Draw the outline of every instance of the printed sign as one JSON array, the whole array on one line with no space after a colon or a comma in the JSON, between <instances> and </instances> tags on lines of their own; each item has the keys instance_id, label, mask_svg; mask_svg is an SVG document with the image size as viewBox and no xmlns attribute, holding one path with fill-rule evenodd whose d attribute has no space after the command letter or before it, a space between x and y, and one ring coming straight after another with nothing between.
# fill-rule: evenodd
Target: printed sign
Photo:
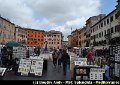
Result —
<instances>
[{"instance_id":1,"label":"printed sign","mask_svg":"<svg viewBox=\"0 0 120 85\"><path fill-rule=\"evenodd\" d=\"M6 68L0 68L0 76L3 76L6 70Z\"/></svg>"},{"instance_id":2,"label":"printed sign","mask_svg":"<svg viewBox=\"0 0 120 85\"><path fill-rule=\"evenodd\" d=\"M36 65L35 75L40 76L42 76L43 65L43 61L38 61L37 60Z\"/></svg>"},{"instance_id":3,"label":"printed sign","mask_svg":"<svg viewBox=\"0 0 120 85\"><path fill-rule=\"evenodd\" d=\"M103 73L105 73L105 70L100 68L91 68L90 71L90 80L103 80Z\"/></svg>"}]
</instances>

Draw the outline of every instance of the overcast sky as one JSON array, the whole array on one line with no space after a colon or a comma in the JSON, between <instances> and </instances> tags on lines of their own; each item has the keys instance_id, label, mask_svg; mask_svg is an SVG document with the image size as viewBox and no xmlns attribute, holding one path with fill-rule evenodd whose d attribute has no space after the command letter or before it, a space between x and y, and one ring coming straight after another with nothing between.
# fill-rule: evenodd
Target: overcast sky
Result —
<instances>
[{"instance_id":1,"label":"overcast sky","mask_svg":"<svg viewBox=\"0 0 120 85\"><path fill-rule=\"evenodd\" d=\"M107 14L113 10L115 9L116 1L117 0L0 0L0 13L2 17L7 18L12 22L19 26L31 28L35 29L46 30L44 31L54 30L52 29L63 32L66 41L66 37L71 33L71 28L72 26L72 30L78 29L84 26L85 24L85 22L89 17L97 15L101 13L103 13Z\"/></svg>"}]
</instances>

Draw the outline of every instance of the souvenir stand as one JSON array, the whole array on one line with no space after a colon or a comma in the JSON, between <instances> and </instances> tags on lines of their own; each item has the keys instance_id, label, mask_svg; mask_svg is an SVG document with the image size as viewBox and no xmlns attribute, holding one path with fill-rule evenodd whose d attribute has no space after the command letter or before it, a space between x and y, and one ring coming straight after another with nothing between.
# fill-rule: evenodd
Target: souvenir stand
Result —
<instances>
[{"instance_id":1,"label":"souvenir stand","mask_svg":"<svg viewBox=\"0 0 120 85\"><path fill-rule=\"evenodd\" d=\"M25 76L42 76L43 74L43 70L47 70L47 59L50 57L46 54L41 54L38 56L33 53L31 53L29 58L22 58L18 59L21 61L19 61L19 65L17 73L20 75Z\"/></svg>"},{"instance_id":2,"label":"souvenir stand","mask_svg":"<svg viewBox=\"0 0 120 85\"><path fill-rule=\"evenodd\" d=\"M98 66L94 65L87 65L87 58L77 58L75 62L74 73L74 80L83 80L83 76L87 76L90 80L96 80L94 79L98 80L102 80L103 78L103 73L99 73L99 74L97 73L101 71L97 71L102 69ZM92 72L94 71L90 69L98 70L96 71L98 72ZM104 70L103 68L102 70ZM102 77L102 78L101 79L101 77Z\"/></svg>"},{"instance_id":3,"label":"souvenir stand","mask_svg":"<svg viewBox=\"0 0 120 85\"><path fill-rule=\"evenodd\" d=\"M109 47L110 51L110 61L109 59L110 67L110 77L115 80L120 80L120 45L113 45L115 46L111 46Z\"/></svg>"},{"instance_id":4,"label":"souvenir stand","mask_svg":"<svg viewBox=\"0 0 120 85\"><path fill-rule=\"evenodd\" d=\"M13 47L13 54L14 62L15 66L14 64L14 70L16 75L19 75L18 71L17 73L19 66L19 64L21 59L25 59L27 55L27 51L26 47Z\"/></svg>"}]
</instances>

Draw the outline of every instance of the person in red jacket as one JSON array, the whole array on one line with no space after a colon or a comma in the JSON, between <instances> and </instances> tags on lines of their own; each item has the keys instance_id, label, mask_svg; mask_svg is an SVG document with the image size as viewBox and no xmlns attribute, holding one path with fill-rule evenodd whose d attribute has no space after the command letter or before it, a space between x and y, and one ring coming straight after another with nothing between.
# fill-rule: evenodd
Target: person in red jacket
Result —
<instances>
[{"instance_id":1,"label":"person in red jacket","mask_svg":"<svg viewBox=\"0 0 120 85\"><path fill-rule=\"evenodd\" d=\"M87 58L89 66L90 65L92 64L92 53L91 49L88 49Z\"/></svg>"}]
</instances>

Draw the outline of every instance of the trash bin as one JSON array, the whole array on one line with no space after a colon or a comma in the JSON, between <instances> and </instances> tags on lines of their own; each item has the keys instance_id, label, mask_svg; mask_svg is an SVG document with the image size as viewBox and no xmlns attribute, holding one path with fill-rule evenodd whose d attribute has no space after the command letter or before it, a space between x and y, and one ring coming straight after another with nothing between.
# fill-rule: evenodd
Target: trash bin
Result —
<instances>
[{"instance_id":1,"label":"trash bin","mask_svg":"<svg viewBox=\"0 0 120 85\"><path fill-rule=\"evenodd\" d=\"M46 71L47 71L47 60L44 60L43 65L43 70Z\"/></svg>"}]
</instances>

